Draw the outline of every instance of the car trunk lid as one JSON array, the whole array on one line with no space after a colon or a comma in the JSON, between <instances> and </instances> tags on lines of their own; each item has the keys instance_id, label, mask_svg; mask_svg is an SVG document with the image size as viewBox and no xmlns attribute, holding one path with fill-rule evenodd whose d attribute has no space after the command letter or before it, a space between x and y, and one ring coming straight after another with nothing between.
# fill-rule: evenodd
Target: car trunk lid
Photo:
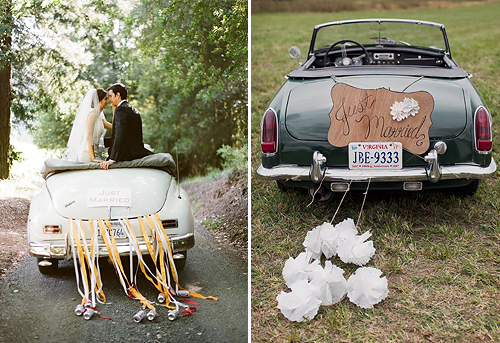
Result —
<instances>
[{"instance_id":1,"label":"car trunk lid","mask_svg":"<svg viewBox=\"0 0 500 343\"><path fill-rule=\"evenodd\" d=\"M107 219L130 218L152 214L157 212L163 207L172 179L171 175L161 170L146 168L122 168L105 170L96 169L92 170L76 170L57 173L47 178L46 183L55 210L63 217L86 220Z\"/></svg>"},{"instance_id":2,"label":"car trunk lid","mask_svg":"<svg viewBox=\"0 0 500 343\"><path fill-rule=\"evenodd\" d=\"M330 119L329 115L333 105L331 94L332 87L338 82L344 82L353 87L365 89L371 89L384 88L400 92L405 89L405 93L425 91L431 94L434 100L434 108L431 115L432 124L429 130L429 139L445 139L457 137L464 131L467 123L467 115L463 89L449 80L395 76L372 76L368 77L354 77L318 79L311 81L294 81L301 83L291 89L288 100L285 121L287 130L291 136L298 140L323 142L328 140L328 132L330 125Z\"/></svg>"}]
</instances>

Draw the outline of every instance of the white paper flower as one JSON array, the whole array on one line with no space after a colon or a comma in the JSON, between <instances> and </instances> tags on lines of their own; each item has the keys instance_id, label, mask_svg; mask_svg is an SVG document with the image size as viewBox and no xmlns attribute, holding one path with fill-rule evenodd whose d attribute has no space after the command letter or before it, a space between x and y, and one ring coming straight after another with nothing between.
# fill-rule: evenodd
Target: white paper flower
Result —
<instances>
[{"instance_id":1,"label":"white paper flower","mask_svg":"<svg viewBox=\"0 0 500 343\"><path fill-rule=\"evenodd\" d=\"M321 225L308 232L304 241L303 244L307 251L311 253L313 258L319 259L323 253L327 257L325 258L330 258L336 254L337 244L336 240L338 236L334 226L331 224L326 222Z\"/></svg>"},{"instance_id":2,"label":"white paper flower","mask_svg":"<svg viewBox=\"0 0 500 343\"><path fill-rule=\"evenodd\" d=\"M396 100L392 107L391 105L391 110L390 114L392 115L392 119L394 120L401 121L407 118L408 117L407 112L404 111L404 106L403 102L397 102Z\"/></svg>"},{"instance_id":3,"label":"white paper flower","mask_svg":"<svg viewBox=\"0 0 500 343\"><path fill-rule=\"evenodd\" d=\"M355 241L355 237L357 232L353 219L348 218L334 226L326 222L319 226L308 232L303 244L306 249L306 252L309 252L314 259L319 259L323 253L327 260L338 253L338 247L342 245L346 241Z\"/></svg>"},{"instance_id":4,"label":"white paper flower","mask_svg":"<svg viewBox=\"0 0 500 343\"><path fill-rule=\"evenodd\" d=\"M318 259L321 255L321 244L322 244L320 236L321 230L321 226L319 226L309 231L308 232L305 239L303 243L303 245L306 249L307 252L311 253L312 257L316 259Z\"/></svg>"},{"instance_id":5,"label":"white paper flower","mask_svg":"<svg viewBox=\"0 0 500 343\"><path fill-rule=\"evenodd\" d=\"M393 120L401 121L409 117L410 115L415 116L420 108L418 102L412 98L406 98L406 96L402 102L395 101L392 107L391 105L391 110L390 114L391 114Z\"/></svg>"},{"instance_id":6,"label":"white paper flower","mask_svg":"<svg viewBox=\"0 0 500 343\"><path fill-rule=\"evenodd\" d=\"M345 239L353 236L357 234L358 232L354 223L353 219L349 218L348 218L334 226L338 237L340 239Z\"/></svg>"},{"instance_id":7,"label":"white paper flower","mask_svg":"<svg viewBox=\"0 0 500 343\"><path fill-rule=\"evenodd\" d=\"M350 236L343 240L342 244L338 245L337 253L341 260L346 263L353 263L361 266L367 263L374 254L375 253L375 249L372 241L365 242L372 234L368 231L360 235Z\"/></svg>"},{"instance_id":8,"label":"white paper flower","mask_svg":"<svg viewBox=\"0 0 500 343\"><path fill-rule=\"evenodd\" d=\"M362 308L373 308L373 306L387 297L388 293L388 283L386 277L380 277L382 273L379 269L368 267L362 267L357 269L355 273L351 276L347 282L347 290L350 301Z\"/></svg>"},{"instance_id":9,"label":"white paper flower","mask_svg":"<svg viewBox=\"0 0 500 343\"><path fill-rule=\"evenodd\" d=\"M408 113L408 117L410 115L415 116L420 108L418 102L416 101L412 98L407 98L405 97L404 101L403 99L404 111Z\"/></svg>"},{"instance_id":10,"label":"white paper flower","mask_svg":"<svg viewBox=\"0 0 500 343\"><path fill-rule=\"evenodd\" d=\"M292 321L302 322L307 319L310 320L314 318L318 311L322 301L318 299L319 289L315 286L305 280L299 280L290 286L292 291L288 293L282 291L277 297L278 307L286 318Z\"/></svg>"},{"instance_id":11,"label":"white paper flower","mask_svg":"<svg viewBox=\"0 0 500 343\"><path fill-rule=\"evenodd\" d=\"M320 271L321 272L314 273L312 284L318 287L320 291L319 296L320 301L321 299L322 305L328 306L336 303L340 301L344 296L347 291L347 282L343 276L344 270L334 265L333 265L331 261L325 261L325 268Z\"/></svg>"},{"instance_id":12,"label":"white paper flower","mask_svg":"<svg viewBox=\"0 0 500 343\"><path fill-rule=\"evenodd\" d=\"M311 273L319 268L322 269L319 260L315 260L311 262L312 258L311 254L306 252L301 252L295 259L291 257L286 261L283 270L282 275L288 287L299 280L304 280L308 281L311 280Z\"/></svg>"}]
</instances>

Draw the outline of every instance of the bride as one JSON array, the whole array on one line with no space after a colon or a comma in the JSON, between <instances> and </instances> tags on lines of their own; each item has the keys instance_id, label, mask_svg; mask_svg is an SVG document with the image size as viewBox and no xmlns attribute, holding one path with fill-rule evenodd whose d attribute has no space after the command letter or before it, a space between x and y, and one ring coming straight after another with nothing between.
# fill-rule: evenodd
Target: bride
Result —
<instances>
[{"instance_id":1,"label":"bride","mask_svg":"<svg viewBox=\"0 0 500 343\"><path fill-rule=\"evenodd\" d=\"M108 94L103 88L89 90L85 96L80 106L76 115L67 145L67 150L65 151L64 158L71 161L86 162L101 162L97 155L99 144L105 133L105 129L112 129L112 124L106 120L102 111L108 104Z\"/></svg>"}]
</instances>

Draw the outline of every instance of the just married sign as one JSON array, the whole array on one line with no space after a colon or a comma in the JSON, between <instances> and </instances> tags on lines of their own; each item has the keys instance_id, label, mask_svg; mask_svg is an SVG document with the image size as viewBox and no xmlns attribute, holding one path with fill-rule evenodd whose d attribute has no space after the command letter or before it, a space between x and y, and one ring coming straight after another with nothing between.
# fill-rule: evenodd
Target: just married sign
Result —
<instances>
[{"instance_id":1,"label":"just married sign","mask_svg":"<svg viewBox=\"0 0 500 343\"><path fill-rule=\"evenodd\" d=\"M131 188L119 187L99 187L97 188L89 188L87 191L87 207L129 207L132 205L131 192Z\"/></svg>"},{"instance_id":2,"label":"just married sign","mask_svg":"<svg viewBox=\"0 0 500 343\"><path fill-rule=\"evenodd\" d=\"M434 105L434 101L432 95L424 91L406 93L391 91L385 88L373 89L359 89L343 83L333 85L331 92L333 107L329 114L331 123L328 133L328 140L331 145L338 147L345 147L351 142L401 142L404 149L416 154L422 154L426 152L429 146L429 129L432 124L431 115Z\"/></svg>"}]
</instances>

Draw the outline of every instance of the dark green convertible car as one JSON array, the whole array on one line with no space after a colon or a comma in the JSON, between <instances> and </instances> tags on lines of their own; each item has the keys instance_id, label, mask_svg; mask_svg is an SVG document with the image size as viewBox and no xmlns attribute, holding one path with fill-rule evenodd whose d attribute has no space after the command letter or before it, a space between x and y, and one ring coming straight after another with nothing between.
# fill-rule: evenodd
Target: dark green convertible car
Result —
<instances>
[{"instance_id":1,"label":"dark green convertible car","mask_svg":"<svg viewBox=\"0 0 500 343\"><path fill-rule=\"evenodd\" d=\"M318 200L327 200L335 191L342 192L353 189L388 189L412 191L433 188L453 188L463 193L472 194L478 189L479 180L490 176L496 171L496 164L491 155L492 141L492 116L471 81L471 76L453 60L444 26L436 23L410 20L368 19L326 23L315 27L306 61L287 75L287 80L271 102L262 119L261 126L262 164L256 172L268 180L276 180L280 189L305 188ZM293 46L289 53L294 58L300 58L300 50Z\"/></svg>"}]
</instances>

